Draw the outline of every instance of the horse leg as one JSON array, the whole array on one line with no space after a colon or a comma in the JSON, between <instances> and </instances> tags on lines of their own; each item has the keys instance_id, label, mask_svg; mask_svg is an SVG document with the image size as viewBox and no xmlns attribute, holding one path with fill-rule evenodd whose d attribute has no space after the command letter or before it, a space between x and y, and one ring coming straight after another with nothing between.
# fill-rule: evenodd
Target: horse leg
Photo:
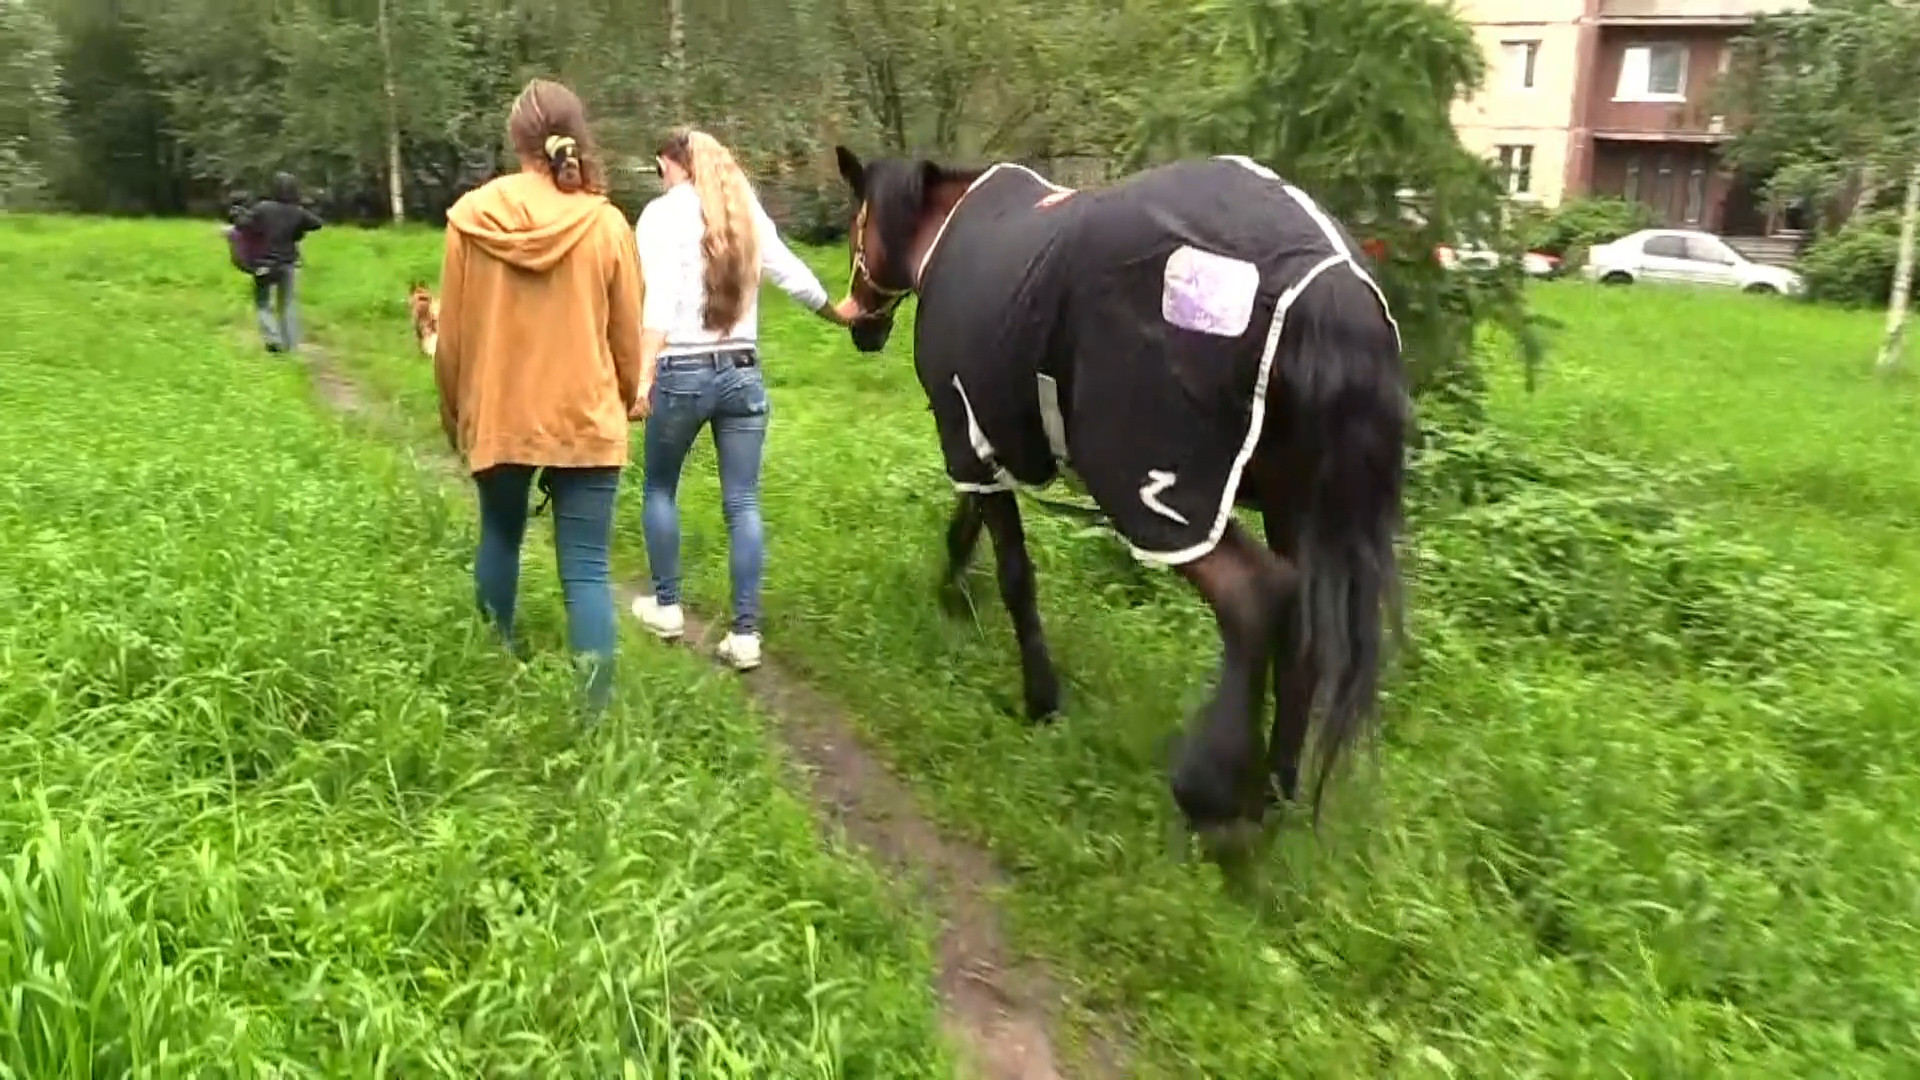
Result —
<instances>
[{"instance_id":1,"label":"horse leg","mask_svg":"<svg viewBox=\"0 0 1920 1080\"><path fill-rule=\"evenodd\" d=\"M998 583L1004 604L1010 614L1021 657L1025 709L1030 720L1046 720L1058 712L1060 691L1057 678L1042 631L1033 566L1027 551L1018 503L1013 492L996 492L974 496L994 545ZM957 527L950 535L950 540L960 531Z\"/></svg>"},{"instance_id":2,"label":"horse leg","mask_svg":"<svg viewBox=\"0 0 1920 1080\"><path fill-rule=\"evenodd\" d=\"M1293 588L1281 601L1273 655L1273 689L1275 712L1268 747L1269 788L1262 809L1269 809L1282 800L1292 801L1297 797L1301 757L1310 724L1318 677L1311 655L1302 647L1303 613L1299 591ZM1262 518L1269 549L1288 564L1298 566L1298 543L1292 518L1284 505L1262 498Z\"/></svg>"},{"instance_id":3,"label":"horse leg","mask_svg":"<svg viewBox=\"0 0 1920 1080\"><path fill-rule=\"evenodd\" d=\"M1201 711L1177 755L1170 781L1174 798L1192 829L1208 830L1262 814L1265 786L1261 765L1262 717L1282 602L1295 589L1294 567L1254 540L1234 521L1212 552L1179 568L1213 609L1224 646L1222 668L1213 699Z\"/></svg>"},{"instance_id":4,"label":"horse leg","mask_svg":"<svg viewBox=\"0 0 1920 1080\"><path fill-rule=\"evenodd\" d=\"M971 563L984 522L981 496L970 492L960 492L947 529L947 559L939 589L942 606L950 614L958 615L970 610L970 602L965 594L964 577Z\"/></svg>"}]
</instances>

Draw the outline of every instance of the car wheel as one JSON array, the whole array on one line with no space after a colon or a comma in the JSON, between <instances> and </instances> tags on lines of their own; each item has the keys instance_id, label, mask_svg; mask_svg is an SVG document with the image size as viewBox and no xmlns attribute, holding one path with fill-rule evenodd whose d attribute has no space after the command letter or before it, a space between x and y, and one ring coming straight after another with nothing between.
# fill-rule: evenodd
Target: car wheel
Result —
<instances>
[{"instance_id":1,"label":"car wheel","mask_svg":"<svg viewBox=\"0 0 1920 1080\"><path fill-rule=\"evenodd\" d=\"M1779 290L1770 284L1762 282L1752 284L1746 287L1743 291L1749 294L1756 295L1777 295Z\"/></svg>"},{"instance_id":2,"label":"car wheel","mask_svg":"<svg viewBox=\"0 0 1920 1080\"><path fill-rule=\"evenodd\" d=\"M1601 283L1608 285L1625 285L1633 283L1633 278L1628 274L1622 271L1611 271L1602 276Z\"/></svg>"}]
</instances>

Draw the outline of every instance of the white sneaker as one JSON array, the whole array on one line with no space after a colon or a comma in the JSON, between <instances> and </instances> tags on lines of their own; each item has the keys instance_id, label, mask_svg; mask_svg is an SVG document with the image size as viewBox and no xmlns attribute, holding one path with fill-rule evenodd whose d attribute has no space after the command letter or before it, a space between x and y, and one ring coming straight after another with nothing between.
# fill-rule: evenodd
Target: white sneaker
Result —
<instances>
[{"instance_id":1,"label":"white sneaker","mask_svg":"<svg viewBox=\"0 0 1920 1080\"><path fill-rule=\"evenodd\" d=\"M721 660L732 666L735 670L744 672L752 670L761 665L761 640L758 634L732 633L719 644L717 654Z\"/></svg>"},{"instance_id":2,"label":"white sneaker","mask_svg":"<svg viewBox=\"0 0 1920 1080\"><path fill-rule=\"evenodd\" d=\"M634 599L631 606L632 614L652 633L660 639L670 641L680 639L684 633L685 623L683 609L678 605L659 605L653 596L639 596Z\"/></svg>"}]
</instances>

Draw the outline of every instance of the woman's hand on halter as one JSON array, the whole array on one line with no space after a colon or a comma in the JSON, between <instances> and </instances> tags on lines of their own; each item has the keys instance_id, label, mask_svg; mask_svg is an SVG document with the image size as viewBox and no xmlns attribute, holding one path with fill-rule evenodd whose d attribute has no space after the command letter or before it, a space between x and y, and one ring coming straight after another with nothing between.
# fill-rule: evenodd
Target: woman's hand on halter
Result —
<instances>
[{"instance_id":1,"label":"woman's hand on halter","mask_svg":"<svg viewBox=\"0 0 1920 1080\"><path fill-rule=\"evenodd\" d=\"M851 294L837 303L824 306L817 311L826 320L842 327L850 326L861 317L862 311L859 303Z\"/></svg>"}]
</instances>

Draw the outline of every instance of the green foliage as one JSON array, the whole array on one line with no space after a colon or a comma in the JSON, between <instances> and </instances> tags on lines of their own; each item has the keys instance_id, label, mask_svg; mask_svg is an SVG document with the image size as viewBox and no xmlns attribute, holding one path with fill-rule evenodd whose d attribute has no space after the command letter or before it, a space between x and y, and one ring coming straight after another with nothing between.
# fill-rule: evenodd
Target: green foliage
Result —
<instances>
[{"instance_id":1,"label":"green foliage","mask_svg":"<svg viewBox=\"0 0 1920 1080\"><path fill-rule=\"evenodd\" d=\"M581 730L549 545L530 529L521 618L535 660L517 664L478 625L468 576L475 535L469 494L316 410L302 369L252 347L212 229L10 218L0 222L0 351L8 365L0 399L0 530L0 734L0 1075L50 1080L90 1077L950 1077L934 1020L925 946L870 872L828 853L767 748L764 720L700 658L632 639L622 644L619 702L594 730ZM310 297L325 305L343 267L319 250ZM430 261L434 237L411 237Z\"/></svg>"},{"instance_id":2,"label":"green foliage","mask_svg":"<svg viewBox=\"0 0 1920 1080\"><path fill-rule=\"evenodd\" d=\"M1734 118L1736 138L1727 150L1730 164L1771 180L1769 195L1778 205L1796 197L1810 200L1833 226L1845 221L1873 178L1903 177L1920 148L1920 120L1903 95L1890 88L1920 85L1920 6L1883 0L1816 0L1807 8L1762 16L1740 40L1734 62L1719 90L1722 111Z\"/></svg>"},{"instance_id":3,"label":"green foliage","mask_svg":"<svg viewBox=\"0 0 1920 1080\"><path fill-rule=\"evenodd\" d=\"M1481 362L1488 386L1425 395L1409 545L1414 648L1393 680L1379 765L1336 791L1323 837L1285 831L1253 895L1228 899L1211 870L1168 857L1162 739L1209 690L1218 650L1211 617L1176 576L1124 567L1076 521L1028 514L1044 614L1071 696L1062 723L1037 730L1012 717L1013 648L987 565L970 580L978 619L946 620L930 599L948 496L912 368L899 353L849 365L844 335L771 295L762 322L777 410L766 466L769 644L842 703L945 825L986 842L1012 874L1007 921L1019 944L1061 968L1071 1006L1125 1017L1130 1076L1899 1075L1915 1023L1920 937L1907 914L1920 857L1920 641L1919 479L1906 466L1920 442L1912 401L1834 360L1879 331L1871 316L1684 290L1604 290L1551 282L1533 302L1564 322L1553 380L1523 397L1516 364ZM227 1060L348 1073L379 1047L410 1074L598 1075L626 1037L692 1075L728 1074L695 1056L724 1045L749 1058L729 1075L815 1075L812 1002L845 1051L839 1076L944 1076L928 1051L926 951L904 940L863 874L806 852L818 840L774 779L761 718L697 660L627 642L626 715L584 740L567 722L564 672L513 666L470 637L466 499L448 505L400 458L311 415L293 394L301 375L225 345L240 323L215 239L197 225L109 226L38 220L11 228L0 257L29 287L0 293L0 352L34 357L9 394L0 518L23 543L0 547L0 630L11 790L46 795L0 803L9 897L29 896L42 955L70 958L49 1030L86 1048L166 1029L182 1075L216 1075ZM397 284L438 259L431 232L339 229L314 238L306 292L316 338L411 409L425 447L435 438L432 373L413 352ZM724 522L708 445L699 445L681 487L689 601L712 611L727 594ZM525 575L536 640L560 638L548 564ZM616 534L618 573L638 578L644 555L629 507ZM634 1002L637 1029L609 1028L607 1001ZM72 305L111 296L112 323Z\"/></svg>"},{"instance_id":4,"label":"green foliage","mask_svg":"<svg viewBox=\"0 0 1920 1080\"><path fill-rule=\"evenodd\" d=\"M1569 259L1575 267L1583 262L1585 253L1595 245L1607 243L1658 223L1655 213L1644 203L1609 197L1592 197L1569 200L1525 223L1523 230L1528 248Z\"/></svg>"},{"instance_id":5,"label":"green foliage","mask_svg":"<svg viewBox=\"0 0 1920 1080\"><path fill-rule=\"evenodd\" d=\"M1890 298L1898 254L1900 225L1898 212L1880 211L1855 217L1837 231L1818 238L1801 256L1797 268L1806 280L1808 298L1855 306L1886 306Z\"/></svg>"},{"instance_id":6,"label":"green foliage","mask_svg":"<svg viewBox=\"0 0 1920 1080\"><path fill-rule=\"evenodd\" d=\"M970 578L975 617L948 620L931 600L949 497L912 369L898 344L874 363L848 364L844 335L771 295L761 316L777 410L762 496L769 526L768 641L842 703L946 825L987 842L1015 877L1006 901L1020 944L1059 965L1078 1005L1125 1017L1131 1077L1711 1075L1897 1075L1916 1010L1911 991L1920 938L1903 914L1920 839L1920 703L1911 620L1920 614L1920 555L1906 523L1920 515L1920 481L1905 467L1920 439L1912 404L1833 361L1878 331L1870 316L1684 290L1605 290L1558 282L1534 289L1534 304L1568 325L1554 342L1555 377L1527 396L1500 333L1483 335L1485 387L1432 389L1419 402L1429 446L1416 463L1410 555L1413 647L1393 681L1379 765L1339 788L1322 836L1284 831L1254 896L1223 898L1215 873L1168 857L1163 740L1205 697L1218 666L1214 620L1177 576L1133 566L1110 539L1034 506L1026 516L1049 635L1070 693L1063 722L1039 731L1019 721L1012 641L987 562ZM383 381L406 387L431 438L432 376L407 354L398 303L368 284L402 276L416 256L341 232L327 241L353 283L320 300L328 335L349 335ZM727 596L725 530L709 448L702 444L682 480L686 586L695 606ZM620 564L637 574L643 558L636 528L619 530ZM812 253L817 269L843 269L839 249Z\"/></svg>"},{"instance_id":7,"label":"green foliage","mask_svg":"<svg viewBox=\"0 0 1920 1080\"><path fill-rule=\"evenodd\" d=\"M1774 679L1786 674L1813 675L1835 662L1870 669L1901 667L1920 652L1920 622L1864 597L1830 598L1809 590L1761 546L1711 525L1683 508L1712 477L1697 467L1653 467L1593 451L1528 447L1496 427L1458 428L1431 426L1415 459L1416 486L1426 502L1415 515L1416 528L1430 540L1419 550L1431 602L1496 638L1561 643L1604 665L1625 662L1739 680Z\"/></svg>"},{"instance_id":8,"label":"green foliage","mask_svg":"<svg viewBox=\"0 0 1920 1080\"><path fill-rule=\"evenodd\" d=\"M55 185L63 206L95 213L180 213L190 207L197 188L186 150L170 125L169 102L148 63L152 41L150 25L135 6L89 0L56 7L62 27L62 95L65 128L72 147ZM208 205L218 205L224 192L216 185L201 185L198 193Z\"/></svg>"},{"instance_id":9,"label":"green foliage","mask_svg":"<svg viewBox=\"0 0 1920 1080\"><path fill-rule=\"evenodd\" d=\"M50 175L64 149L64 136L59 120L60 71L57 58L58 38L56 26L34 6L9 0L0 0L0 211L30 208L43 203L49 192Z\"/></svg>"},{"instance_id":10,"label":"green foliage","mask_svg":"<svg viewBox=\"0 0 1920 1080\"><path fill-rule=\"evenodd\" d=\"M1450 122L1451 103L1479 85L1486 65L1473 31L1451 8L1421 0L1204 0L1193 5L1187 25L1165 46L1164 67L1146 82L1155 92L1139 97L1132 153L1137 162L1188 152L1243 153L1264 162L1301 187L1358 234L1386 245L1381 281L1398 318L1418 387L1456 381L1471 362L1476 323L1496 323L1518 337L1529 367L1539 358L1535 329L1526 312L1517 246L1495 168L1461 146ZM1494 272L1466 274L1447 273L1434 260L1436 246L1480 241L1508 256Z\"/></svg>"},{"instance_id":11,"label":"green foliage","mask_svg":"<svg viewBox=\"0 0 1920 1080\"><path fill-rule=\"evenodd\" d=\"M661 135L675 123L698 122L733 144L780 221L804 236L825 236L844 226L845 205L829 150L836 141L966 159L1109 153L1123 126L1113 90L1135 75L1129 57L1167 14L1168 0L1132 0L1121 13L1096 0L963 4L948 0L776 0L748 5L692 0L676 5L578 5L549 0L386 0L345 5L314 0L236 5L219 0L76 0L55 6L66 73L61 102L78 154L57 185L66 205L95 211L206 211L236 186L256 190L275 170L293 169L329 216L385 219L389 139L398 139L408 215L432 220L465 188L512 164L502 144L505 109L527 77L560 76L584 96L610 165L615 198L631 210L657 191L644 167ZM683 13L684 69L669 63L669 7ZM395 94L389 104L382 81L391 68ZM382 51L382 18L392 49Z\"/></svg>"}]
</instances>

